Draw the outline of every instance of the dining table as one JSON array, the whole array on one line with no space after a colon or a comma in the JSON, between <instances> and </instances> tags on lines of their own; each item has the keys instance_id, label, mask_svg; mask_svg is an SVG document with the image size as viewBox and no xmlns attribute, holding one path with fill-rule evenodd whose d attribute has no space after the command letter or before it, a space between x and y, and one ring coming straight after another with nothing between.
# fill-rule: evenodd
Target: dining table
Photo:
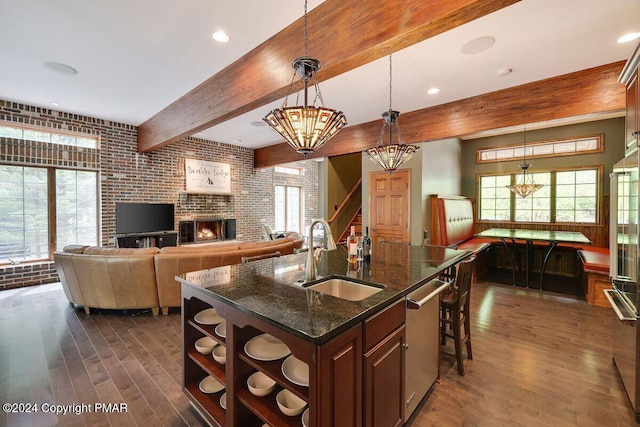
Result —
<instances>
[{"instance_id":1,"label":"dining table","mask_svg":"<svg viewBox=\"0 0 640 427\"><path fill-rule=\"evenodd\" d=\"M544 254L539 279L539 289L543 291L543 282L545 270L552 251L560 243L568 243L576 245L590 245L591 241L581 232L541 230L496 228L491 228L475 234L476 237L500 239L506 251L512 270L512 285L517 286L514 255L516 248L516 241L524 241L526 246L525 287L529 288L529 279L533 255L534 242L544 242L548 243L547 247ZM511 242L512 249L511 250L507 241Z\"/></svg>"}]
</instances>

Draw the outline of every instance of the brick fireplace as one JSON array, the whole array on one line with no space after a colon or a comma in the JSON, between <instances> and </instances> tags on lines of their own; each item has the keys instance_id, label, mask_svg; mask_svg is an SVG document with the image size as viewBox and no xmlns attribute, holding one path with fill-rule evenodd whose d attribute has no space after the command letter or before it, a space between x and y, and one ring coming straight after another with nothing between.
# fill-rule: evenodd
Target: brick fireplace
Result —
<instances>
[{"instance_id":1,"label":"brick fireplace","mask_svg":"<svg viewBox=\"0 0 640 427\"><path fill-rule=\"evenodd\" d=\"M211 242L227 240L231 240L236 238L236 219L208 218L201 218L192 220L179 222L180 244L197 243Z\"/></svg>"}]
</instances>

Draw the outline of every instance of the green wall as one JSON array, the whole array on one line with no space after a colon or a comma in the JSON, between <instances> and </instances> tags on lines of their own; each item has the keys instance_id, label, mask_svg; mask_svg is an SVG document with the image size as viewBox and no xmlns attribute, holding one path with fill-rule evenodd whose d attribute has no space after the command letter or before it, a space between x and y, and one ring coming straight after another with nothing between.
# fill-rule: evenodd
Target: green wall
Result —
<instances>
[{"instance_id":1,"label":"green wall","mask_svg":"<svg viewBox=\"0 0 640 427\"><path fill-rule=\"evenodd\" d=\"M609 177L613 164L624 157L624 117L536 130L527 130L526 135L527 143L603 134L605 151L601 153L554 157L550 158L534 158L529 161L532 165L529 171L548 170L563 168L604 165L604 194L609 194ZM476 184L477 174L494 173L511 173L519 170L518 165L523 162L521 158L516 160L492 163L476 164L476 149L521 144L524 142L523 131L510 134L462 141L461 145L462 169L462 180L461 187L462 195L469 197L476 197Z\"/></svg>"}]
</instances>

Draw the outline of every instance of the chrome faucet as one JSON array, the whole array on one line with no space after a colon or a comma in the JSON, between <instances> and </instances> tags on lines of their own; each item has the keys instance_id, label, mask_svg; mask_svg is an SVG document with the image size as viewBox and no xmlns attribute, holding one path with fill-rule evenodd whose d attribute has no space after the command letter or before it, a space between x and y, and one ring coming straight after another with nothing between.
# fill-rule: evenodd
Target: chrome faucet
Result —
<instances>
[{"instance_id":1,"label":"chrome faucet","mask_svg":"<svg viewBox=\"0 0 640 427\"><path fill-rule=\"evenodd\" d=\"M309 246L307 259L305 280L308 282L316 279L316 274L317 268L322 252L326 251L335 250L337 247L329 225L322 217L314 220L309 227L308 240L309 241L308 246ZM313 229L316 224L321 224L324 226L327 239L326 249L319 247L314 250L313 235Z\"/></svg>"}]
</instances>

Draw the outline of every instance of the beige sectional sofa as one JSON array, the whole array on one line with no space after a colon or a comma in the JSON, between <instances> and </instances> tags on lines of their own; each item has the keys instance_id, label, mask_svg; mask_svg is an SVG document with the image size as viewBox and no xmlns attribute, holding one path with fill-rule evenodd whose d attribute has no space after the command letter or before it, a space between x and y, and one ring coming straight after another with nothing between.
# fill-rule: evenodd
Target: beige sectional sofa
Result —
<instances>
[{"instance_id":1,"label":"beige sectional sofa","mask_svg":"<svg viewBox=\"0 0 640 427\"><path fill-rule=\"evenodd\" d=\"M120 309L151 309L156 316L161 306L163 314L168 314L168 307L179 307L181 303L180 285L175 281L175 275L187 272L233 264L240 263L243 257L253 257L278 252L282 255L290 254L304 243L302 238L284 238L271 241L222 243L213 245L195 245L174 247L133 249L80 246L68 246L61 252L54 252L56 268L66 296L71 303L83 306L88 314L91 308Z\"/></svg>"}]
</instances>

